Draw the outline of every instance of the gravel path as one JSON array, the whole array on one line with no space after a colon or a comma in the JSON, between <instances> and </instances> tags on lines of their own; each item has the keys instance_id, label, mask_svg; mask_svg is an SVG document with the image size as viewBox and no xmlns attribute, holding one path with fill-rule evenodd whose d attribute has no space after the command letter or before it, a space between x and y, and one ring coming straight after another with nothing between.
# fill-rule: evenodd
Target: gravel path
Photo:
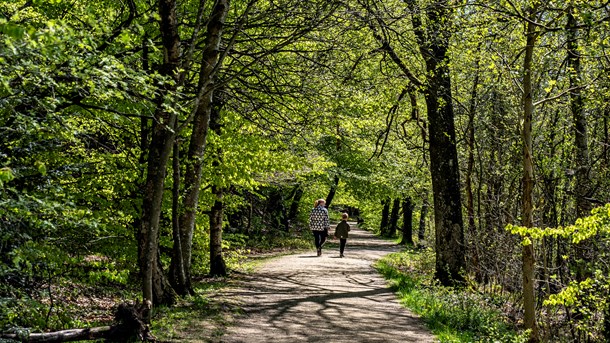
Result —
<instances>
[{"instance_id":1,"label":"gravel path","mask_svg":"<svg viewBox=\"0 0 610 343\"><path fill-rule=\"evenodd\" d=\"M254 274L245 276L238 286L227 291L223 296L240 299L245 311L218 341L228 343L285 342L435 342L434 338L424 327L417 317L402 307L384 280L372 267L372 263L386 254L400 250L395 244L378 239L371 234L356 228L355 223L350 223L352 227L344 258L339 258L338 248L326 246L321 257L317 257L315 251L281 257L267 262ZM338 239L330 241L338 244Z\"/></svg>"}]
</instances>

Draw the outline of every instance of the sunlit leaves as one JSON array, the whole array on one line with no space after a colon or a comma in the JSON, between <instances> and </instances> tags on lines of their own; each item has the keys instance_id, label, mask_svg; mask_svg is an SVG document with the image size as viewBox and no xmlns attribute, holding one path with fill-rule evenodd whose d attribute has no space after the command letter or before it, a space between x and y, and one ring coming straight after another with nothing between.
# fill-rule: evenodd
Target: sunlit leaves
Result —
<instances>
[{"instance_id":1,"label":"sunlit leaves","mask_svg":"<svg viewBox=\"0 0 610 343\"><path fill-rule=\"evenodd\" d=\"M505 229L524 238L539 239L546 237L562 237L570 239L572 243L576 244L596 236L597 235L610 235L610 204L593 209L591 216L578 218L574 224L569 226L553 228L528 228L520 226L509 224ZM527 244L532 244L529 240Z\"/></svg>"}]
</instances>

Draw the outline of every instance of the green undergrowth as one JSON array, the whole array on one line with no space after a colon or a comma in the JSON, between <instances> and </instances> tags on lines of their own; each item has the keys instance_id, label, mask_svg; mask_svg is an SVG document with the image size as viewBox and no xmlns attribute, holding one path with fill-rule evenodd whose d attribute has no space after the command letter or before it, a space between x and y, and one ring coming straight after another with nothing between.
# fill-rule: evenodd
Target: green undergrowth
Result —
<instances>
[{"instance_id":1,"label":"green undergrowth","mask_svg":"<svg viewBox=\"0 0 610 343\"><path fill-rule=\"evenodd\" d=\"M230 324L234 315L242 313L238 304L229 303L221 297L217 297L218 292L227 287L228 283L226 278L216 278L195 282L194 287L194 294L180 299L177 304L171 307L157 307L151 326L153 335L161 341L170 342L201 341L212 341L224 333L226 326Z\"/></svg>"},{"instance_id":2,"label":"green undergrowth","mask_svg":"<svg viewBox=\"0 0 610 343\"><path fill-rule=\"evenodd\" d=\"M512 325L506 322L500 310L494 307L494 303L499 303L498 299L492 299L490 295L469 291L467 287L457 289L453 288L443 287L433 280L434 262L434 254L431 250L410 250L388 255L377 263L376 267L391 283L392 287L398 294L402 304L421 317L427 326L438 338L442 342L527 342L527 334L517 333Z\"/></svg>"}]
</instances>

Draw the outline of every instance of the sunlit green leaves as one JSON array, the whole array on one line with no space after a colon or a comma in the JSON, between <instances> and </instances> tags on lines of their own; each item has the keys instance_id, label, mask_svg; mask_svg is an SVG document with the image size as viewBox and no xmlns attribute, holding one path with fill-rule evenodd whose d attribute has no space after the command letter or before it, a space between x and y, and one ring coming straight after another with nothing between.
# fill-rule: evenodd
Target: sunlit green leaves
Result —
<instances>
[{"instance_id":1,"label":"sunlit green leaves","mask_svg":"<svg viewBox=\"0 0 610 343\"><path fill-rule=\"evenodd\" d=\"M516 234L527 239L527 244L531 244L530 239L540 239L546 237L561 237L568 238L572 243L576 244L601 234L602 235L610 235L610 204L607 205L599 207L593 210L591 216L582 218L578 218L574 224L569 226L553 228L528 228L520 226L516 226L511 224L505 228L513 234Z\"/></svg>"}]
</instances>

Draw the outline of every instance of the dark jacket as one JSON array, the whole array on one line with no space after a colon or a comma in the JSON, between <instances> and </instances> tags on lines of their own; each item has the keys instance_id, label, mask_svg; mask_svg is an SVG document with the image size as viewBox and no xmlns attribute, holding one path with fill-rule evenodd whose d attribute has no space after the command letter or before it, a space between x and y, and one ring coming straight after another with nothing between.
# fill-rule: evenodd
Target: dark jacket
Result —
<instances>
[{"instance_id":1,"label":"dark jacket","mask_svg":"<svg viewBox=\"0 0 610 343\"><path fill-rule=\"evenodd\" d=\"M350 231L350 227L346 220L342 220L341 222L337 224L334 235L338 238L348 238L348 232Z\"/></svg>"}]
</instances>

